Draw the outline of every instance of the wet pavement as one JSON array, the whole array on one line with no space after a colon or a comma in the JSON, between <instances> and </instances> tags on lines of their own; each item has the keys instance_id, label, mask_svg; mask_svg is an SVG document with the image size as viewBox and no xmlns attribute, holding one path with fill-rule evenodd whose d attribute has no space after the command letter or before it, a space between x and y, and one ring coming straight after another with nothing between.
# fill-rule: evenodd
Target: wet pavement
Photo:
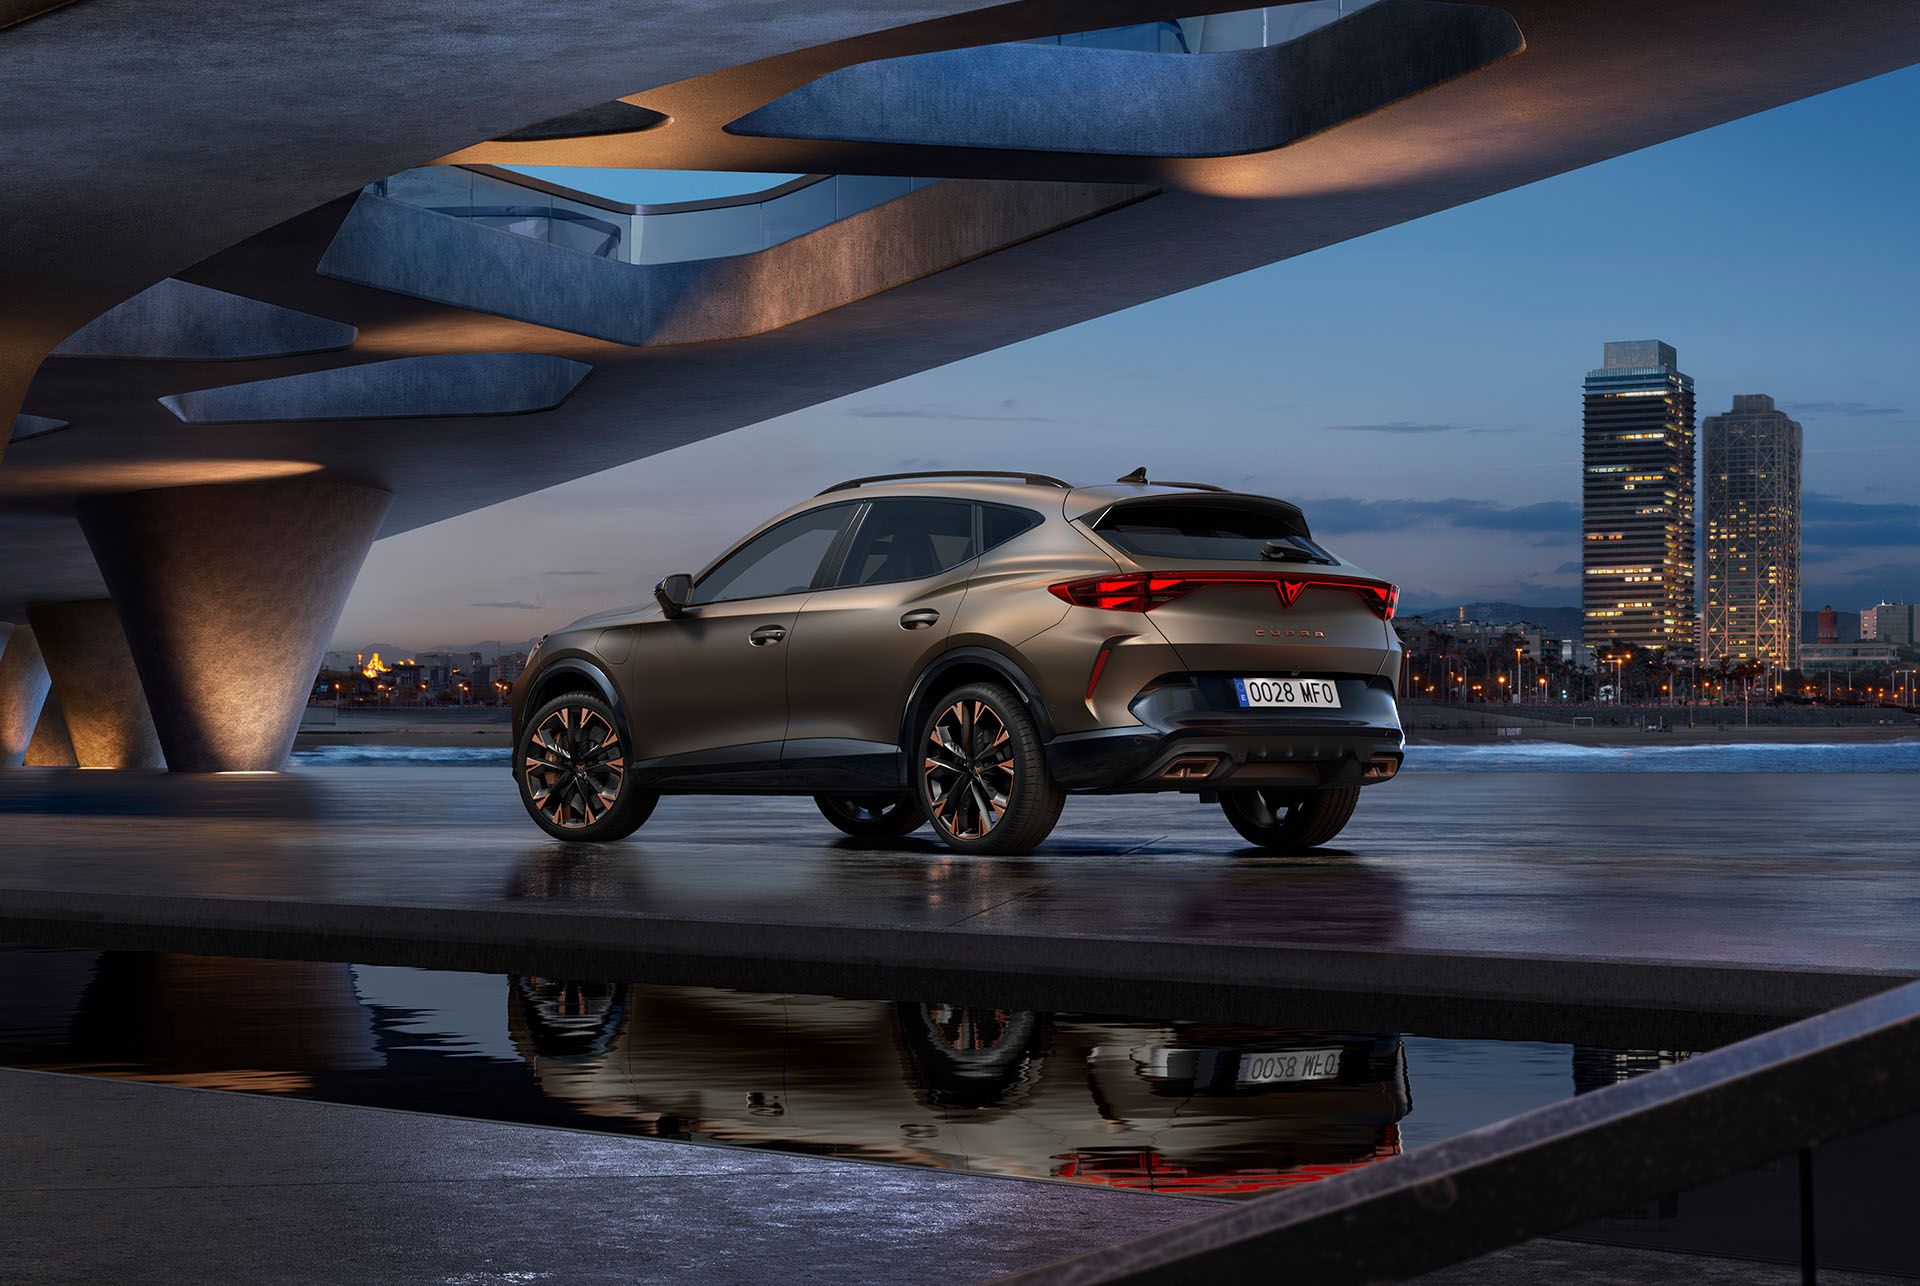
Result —
<instances>
[{"instance_id":1,"label":"wet pavement","mask_svg":"<svg viewBox=\"0 0 1920 1286\"><path fill-rule=\"evenodd\" d=\"M23 772L0 775L0 934L40 942L58 927L68 941L254 954L345 954L385 962L640 976L561 958L568 950L760 961L772 968L838 960L842 972L793 981L814 990L860 995L859 972L895 966L1207 987L1289 988L1788 1014L1813 1012L1920 973L1920 870L1910 857L1911 775L1432 773L1371 787L1339 845L1311 858L1274 858L1245 847L1214 808L1183 797L1074 798L1052 840L1028 858L960 858L920 835L879 848L840 837L804 799L669 799L634 839L607 847L556 844L532 828L498 768L333 767L261 778ZM1079 994L1028 1007L1117 1007L1116 998ZM764 985L736 973L698 980Z\"/></svg>"},{"instance_id":2,"label":"wet pavement","mask_svg":"<svg viewBox=\"0 0 1920 1286\"><path fill-rule=\"evenodd\" d=\"M80 1195L62 1214L112 1231L169 1213L201 1240L235 1237L235 1218L287 1220L288 1189L308 1194L329 1225L304 1212L290 1222L323 1242L355 1241L340 1263L359 1268L383 1244L395 1257L382 1270L521 1272L535 1250L575 1279L625 1268L638 1280L671 1279L749 1210L758 1230L706 1269L730 1280L774 1277L778 1254L794 1257L803 1277L904 1280L927 1274L929 1229L953 1237L953 1275L978 1279L1192 1217L1196 1202L1285 1194L1574 1096L1592 1093L1691 1059L1686 1050L1429 1038L1412 1033L1243 1026L1179 1018L983 1009L923 997L889 1000L449 972L329 962L0 947L0 1066L66 1076L0 1072L0 1109L23 1126L0 1140L8 1193L0 1221L53 1210L65 1191ZM1767 1166L1569 1231L1585 1247L1538 1243L1500 1257L1496 1271L1447 1277L1474 1281L1595 1280L1629 1248L1791 1264L1799 1253L1795 1168ZM1857 1271L1920 1276L1920 1239L1911 1227L1920 1119L1823 1146L1816 1154L1821 1262ZM555 1199L584 1245L461 1237L476 1219L517 1229L508 1189ZM418 1236L362 1224L400 1191L427 1195L435 1207ZM57 1252L43 1231L22 1241L28 1252L126 1281L155 1265ZM633 1229L686 1228L668 1255L642 1253ZM630 1227L608 1236L597 1224L622 1201L632 1206ZM1114 1194L1189 1199L1127 1207ZM195 1269L170 1247L156 1263ZM631 1138L594 1144L579 1132ZM120 1085L83 1092L73 1080Z\"/></svg>"},{"instance_id":3,"label":"wet pavement","mask_svg":"<svg viewBox=\"0 0 1920 1286\"><path fill-rule=\"evenodd\" d=\"M777 1155L269 1098L0 1070L0 1174L0 1241L6 1248L0 1279L41 1283L309 1282L313 1281L487 1283L535 1282L978 1281L1195 1217L1208 1207L1196 1201Z\"/></svg>"}]
</instances>

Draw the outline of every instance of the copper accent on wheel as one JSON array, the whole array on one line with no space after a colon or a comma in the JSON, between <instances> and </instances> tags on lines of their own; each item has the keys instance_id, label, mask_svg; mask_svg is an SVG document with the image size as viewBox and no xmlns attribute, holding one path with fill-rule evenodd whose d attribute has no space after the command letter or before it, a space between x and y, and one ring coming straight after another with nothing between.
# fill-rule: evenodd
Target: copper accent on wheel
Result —
<instances>
[{"instance_id":1,"label":"copper accent on wheel","mask_svg":"<svg viewBox=\"0 0 1920 1286\"><path fill-rule=\"evenodd\" d=\"M1015 755L1010 733L1003 718L989 703L967 697L952 704L931 723L923 756L923 771L932 822L955 839L976 840L985 837L1006 814L1016 781Z\"/></svg>"},{"instance_id":2,"label":"copper accent on wheel","mask_svg":"<svg viewBox=\"0 0 1920 1286\"><path fill-rule=\"evenodd\" d=\"M589 707L567 705L553 711L531 733L521 765L530 803L552 825L567 830L587 828L602 819L618 800L625 780L626 760L619 733L606 717Z\"/></svg>"}]
</instances>

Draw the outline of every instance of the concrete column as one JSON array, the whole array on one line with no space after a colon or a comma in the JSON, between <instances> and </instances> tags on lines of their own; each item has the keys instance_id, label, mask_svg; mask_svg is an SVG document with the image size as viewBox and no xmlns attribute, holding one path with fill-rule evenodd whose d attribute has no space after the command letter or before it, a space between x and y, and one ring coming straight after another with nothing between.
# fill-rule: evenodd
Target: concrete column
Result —
<instances>
[{"instance_id":1,"label":"concrete column","mask_svg":"<svg viewBox=\"0 0 1920 1286\"><path fill-rule=\"evenodd\" d=\"M130 644L167 765L176 772L280 770L291 748L307 695L355 578L392 498L385 491L348 483L306 479L148 491L85 499L75 508Z\"/></svg>"},{"instance_id":2,"label":"concrete column","mask_svg":"<svg viewBox=\"0 0 1920 1286\"><path fill-rule=\"evenodd\" d=\"M78 765L90 768L158 769L166 766L144 692L113 602L105 599L29 604L27 613L42 647Z\"/></svg>"},{"instance_id":3,"label":"concrete column","mask_svg":"<svg viewBox=\"0 0 1920 1286\"><path fill-rule=\"evenodd\" d=\"M16 767L22 765L50 687L50 678L34 633L29 626L3 627L9 631L0 642L0 767Z\"/></svg>"},{"instance_id":4,"label":"concrete column","mask_svg":"<svg viewBox=\"0 0 1920 1286\"><path fill-rule=\"evenodd\" d=\"M79 765L56 689L49 692L26 752L24 764L29 767L73 767Z\"/></svg>"}]
</instances>

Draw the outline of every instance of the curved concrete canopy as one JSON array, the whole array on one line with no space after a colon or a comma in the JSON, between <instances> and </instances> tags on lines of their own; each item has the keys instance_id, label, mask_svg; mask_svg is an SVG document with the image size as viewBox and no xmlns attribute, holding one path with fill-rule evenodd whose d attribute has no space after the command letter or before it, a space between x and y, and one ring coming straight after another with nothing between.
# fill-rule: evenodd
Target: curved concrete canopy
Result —
<instances>
[{"instance_id":1,"label":"curved concrete canopy","mask_svg":"<svg viewBox=\"0 0 1920 1286\"><path fill-rule=\"evenodd\" d=\"M294 355L343 349L351 345L357 333L353 327L239 295L169 277L110 310L77 331L53 351L59 356L175 360L231 360Z\"/></svg>"},{"instance_id":2,"label":"curved concrete canopy","mask_svg":"<svg viewBox=\"0 0 1920 1286\"><path fill-rule=\"evenodd\" d=\"M1135 186L962 180L927 187L755 253L677 262L634 264L539 241L368 193L361 195L319 265L323 274L423 299L484 311L629 345L680 344L742 338L784 327L1151 194L1151 189Z\"/></svg>"},{"instance_id":3,"label":"curved concrete canopy","mask_svg":"<svg viewBox=\"0 0 1920 1286\"><path fill-rule=\"evenodd\" d=\"M1280 148L1312 133L1518 52L1524 43L1512 17L1493 7L1419 0L1382 0L1328 25L1273 47L1196 55L1019 43L931 53L858 64L814 80L726 126L732 134L982 149L1152 157L1219 157Z\"/></svg>"},{"instance_id":4,"label":"curved concrete canopy","mask_svg":"<svg viewBox=\"0 0 1920 1286\"><path fill-rule=\"evenodd\" d=\"M70 515L74 498L134 477L201 478L312 470L384 484L397 492L382 533L394 533L1201 284L1904 65L1920 57L1920 21L1902 0L1674 0L1659 12L1660 40L1587 0L1515 0L1505 6L1527 39L1526 51L1268 152L1214 159L1119 157L745 137L723 127L816 77L859 62L1167 16L1164 5L1033 0L850 37L877 24L871 11L813 7L773 31L759 10L721 0L609 27L598 12L547 0L542 23L480 15L445 33L425 0L325 0L290 23L234 0L153 4L91 0L19 27L0 42L0 157L13 183L13 234L0 247L0 425L41 354L74 326L197 258L186 279L359 326L352 352L185 369L160 363L52 358L39 370L25 409L85 425L0 461L0 541L18 554L0 573L0 615L16 616L25 598L98 595L102 581ZM315 277L311 271L349 208L344 200L295 211L436 156L478 162L1152 182L1162 194L766 334L721 342L639 350ZM185 389L323 370L376 358L495 351L541 352L593 364L596 378L534 422L568 451L525 452L526 419L489 415L461 421L461 451L446 451L427 420L363 433L295 422L233 431L175 423L156 399ZM526 143L476 141L622 95L672 119L644 132ZM217 58L239 69L193 98L176 93L175 70ZM880 20L911 24L939 7L902 5ZM713 71L722 58L760 59Z\"/></svg>"},{"instance_id":5,"label":"curved concrete canopy","mask_svg":"<svg viewBox=\"0 0 1920 1286\"><path fill-rule=\"evenodd\" d=\"M550 409L565 400L593 368L586 364L548 355L523 353L476 353L398 358L170 395L158 400L182 422L202 424L353 420L519 414Z\"/></svg>"}]
</instances>

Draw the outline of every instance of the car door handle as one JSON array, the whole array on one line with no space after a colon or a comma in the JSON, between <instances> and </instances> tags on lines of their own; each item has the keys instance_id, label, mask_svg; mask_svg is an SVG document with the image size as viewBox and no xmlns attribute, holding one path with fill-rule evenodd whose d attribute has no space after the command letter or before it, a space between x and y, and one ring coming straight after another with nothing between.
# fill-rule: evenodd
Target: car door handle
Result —
<instances>
[{"instance_id":1,"label":"car door handle","mask_svg":"<svg viewBox=\"0 0 1920 1286\"><path fill-rule=\"evenodd\" d=\"M930 609L918 609L905 613L900 619L901 627L908 630L927 628L935 624L939 618L939 611Z\"/></svg>"},{"instance_id":2,"label":"car door handle","mask_svg":"<svg viewBox=\"0 0 1920 1286\"><path fill-rule=\"evenodd\" d=\"M749 635L749 645L760 647L781 642L786 636L786 628L778 624L768 624L755 628Z\"/></svg>"}]
</instances>

